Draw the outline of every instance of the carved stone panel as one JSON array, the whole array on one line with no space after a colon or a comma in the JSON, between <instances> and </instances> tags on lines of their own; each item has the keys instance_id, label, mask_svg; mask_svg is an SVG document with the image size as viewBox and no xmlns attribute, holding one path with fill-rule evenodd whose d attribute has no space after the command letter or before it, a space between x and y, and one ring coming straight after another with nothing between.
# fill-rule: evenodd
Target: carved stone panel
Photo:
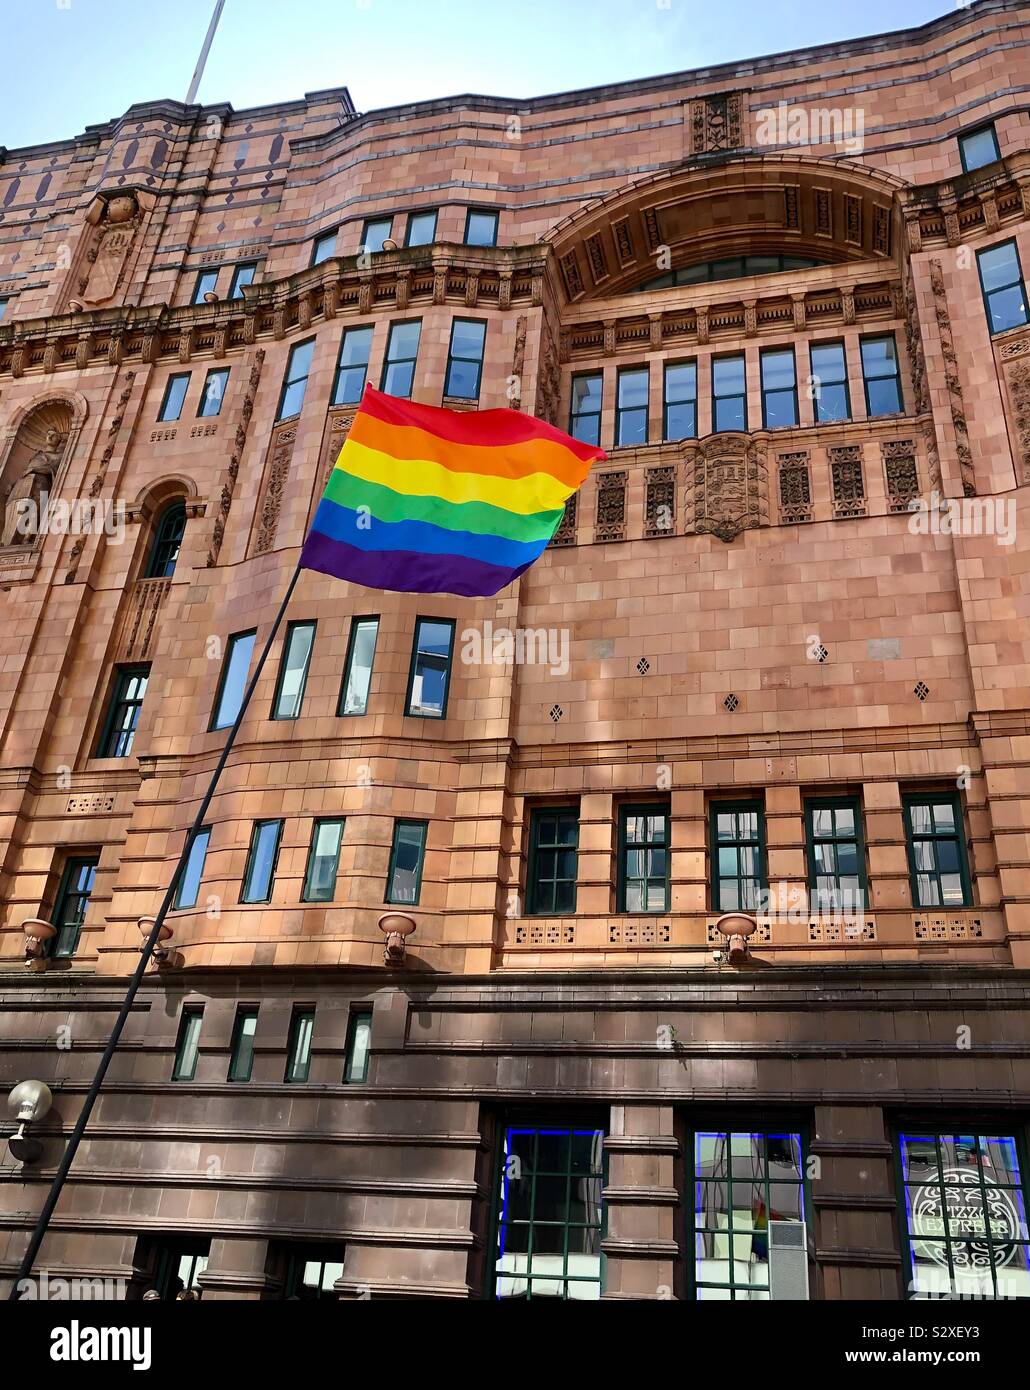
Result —
<instances>
[{"instance_id":1,"label":"carved stone panel","mask_svg":"<svg viewBox=\"0 0 1030 1390\"><path fill-rule=\"evenodd\" d=\"M646 470L645 536L650 538L674 535L676 530L676 469L674 465L650 468Z\"/></svg>"},{"instance_id":2,"label":"carved stone panel","mask_svg":"<svg viewBox=\"0 0 1030 1390\"><path fill-rule=\"evenodd\" d=\"M287 478L297 433L297 425L293 422L279 427L273 434L269 452L269 464L266 471L263 493L260 504L259 523L254 545L254 554L261 554L271 549L275 540Z\"/></svg>"},{"instance_id":3,"label":"carved stone panel","mask_svg":"<svg viewBox=\"0 0 1030 1390\"><path fill-rule=\"evenodd\" d=\"M728 544L743 531L768 524L768 473L763 454L756 442L745 434L728 433L711 436L697 445L694 466L695 529L700 533L711 533Z\"/></svg>"},{"instance_id":4,"label":"carved stone panel","mask_svg":"<svg viewBox=\"0 0 1030 1390\"><path fill-rule=\"evenodd\" d=\"M861 446L849 445L828 449L830 459L834 516L839 519L864 516L866 512L866 501Z\"/></svg>"},{"instance_id":5,"label":"carved stone panel","mask_svg":"<svg viewBox=\"0 0 1030 1390\"><path fill-rule=\"evenodd\" d=\"M595 532L595 542L622 540L625 536L627 472L623 470L597 474L597 506Z\"/></svg>"},{"instance_id":6,"label":"carved stone panel","mask_svg":"<svg viewBox=\"0 0 1030 1390\"><path fill-rule=\"evenodd\" d=\"M733 91L725 93L711 94L690 101L690 153L695 155L725 152L740 148L743 144L743 91Z\"/></svg>"},{"instance_id":7,"label":"carved stone panel","mask_svg":"<svg viewBox=\"0 0 1030 1390\"><path fill-rule=\"evenodd\" d=\"M918 470L916 462L914 440L887 441L881 444L889 511L894 512L910 511L910 504L919 496L920 490Z\"/></svg>"},{"instance_id":8,"label":"carved stone panel","mask_svg":"<svg viewBox=\"0 0 1030 1390\"><path fill-rule=\"evenodd\" d=\"M812 501L809 455L807 450L779 455L778 463L780 521L785 524L811 521Z\"/></svg>"},{"instance_id":9,"label":"carved stone panel","mask_svg":"<svg viewBox=\"0 0 1030 1390\"><path fill-rule=\"evenodd\" d=\"M557 530L550 543L551 547L560 547L575 546L577 538L578 493L573 493L566 501L563 515Z\"/></svg>"},{"instance_id":10,"label":"carved stone panel","mask_svg":"<svg viewBox=\"0 0 1030 1390\"><path fill-rule=\"evenodd\" d=\"M1019 481L1023 483L1030 482L1030 335L1004 344L1000 351L1010 408L1012 424L1017 444L1017 465Z\"/></svg>"}]
</instances>

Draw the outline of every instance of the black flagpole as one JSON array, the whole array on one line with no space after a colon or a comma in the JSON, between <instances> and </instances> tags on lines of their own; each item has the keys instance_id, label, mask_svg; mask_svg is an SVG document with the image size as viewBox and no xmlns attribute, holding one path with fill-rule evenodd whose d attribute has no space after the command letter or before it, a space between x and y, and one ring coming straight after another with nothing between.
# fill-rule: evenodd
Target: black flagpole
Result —
<instances>
[{"instance_id":1,"label":"black flagpole","mask_svg":"<svg viewBox=\"0 0 1030 1390\"><path fill-rule=\"evenodd\" d=\"M300 574L300 565L298 561L244 694L236 719L230 729L210 782L185 841L183 849L130 983L119 1013L57 1170L9 1295L9 1301L18 1301L20 1283L28 1278L47 1230L133 1003L158 939L195 839L201 828L229 754L241 725Z\"/></svg>"}]
</instances>

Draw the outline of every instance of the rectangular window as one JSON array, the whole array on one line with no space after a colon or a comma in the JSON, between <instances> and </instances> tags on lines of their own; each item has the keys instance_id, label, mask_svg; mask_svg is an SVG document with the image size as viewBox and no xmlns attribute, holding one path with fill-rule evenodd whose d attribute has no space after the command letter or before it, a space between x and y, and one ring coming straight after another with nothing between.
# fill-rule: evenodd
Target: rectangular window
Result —
<instances>
[{"instance_id":1,"label":"rectangular window","mask_svg":"<svg viewBox=\"0 0 1030 1390\"><path fill-rule=\"evenodd\" d=\"M676 363L666 363L664 370L663 420L663 439L674 440L697 437L697 361Z\"/></svg>"},{"instance_id":2,"label":"rectangular window","mask_svg":"<svg viewBox=\"0 0 1030 1390\"><path fill-rule=\"evenodd\" d=\"M690 1293L697 1300L767 1301L770 1297L769 1258L769 1221L800 1223L807 1220L802 1137L799 1132L732 1132L711 1129L693 1133L690 1221L693 1230L688 1233L688 1247L694 1250L690 1271Z\"/></svg>"},{"instance_id":3,"label":"rectangular window","mask_svg":"<svg viewBox=\"0 0 1030 1390\"><path fill-rule=\"evenodd\" d=\"M119 758L128 756L131 752L149 677L149 664L123 668L118 671L100 742L97 751L97 756L105 758Z\"/></svg>"},{"instance_id":4,"label":"rectangular window","mask_svg":"<svg viewBox=\"0 0 1030 1390\"><path fill-rule=\"evenodd\" d=\"M4 319L10 302L8 298L0 298L0 322Z\"/></svg>"},{"instance_id":5,"label":"rectangular window","mask_svg":"<svg viewBox=\"0 0 1030 1390\"><path fill-rule=\"evenodd\" d=\"M196 415L201 418L216 417L220 414L225 393L230 374L230 368L208 370Z\"/></svg>"},{"instance_id":6,"label":"rectangular window","mask_svg":"<svg viewBox=\"0 0 1030 1390\"><path fill-rule=\"evenodd\" d=\"M861 338L860 345L867 413L871 417L902 412L903 404L895 338L892 334L882 336Z\"/></svg>"},{"instance_id":7,"label":"rectangular window","mask_svg":"<svg viewBox=\"0 0 1030 1390\"><path fill-rule=\"evenodd\" d=\"M616 446L644 445L648 439L648 415L649 371L647 367L639 368L619 368L617 375L617 387L615 433Z\"/></svg>"},{"instance_id":8,"label":"rectangular window","mask_svg":"<svg viewBox=\"0 0 1030 1390\"><path fill-rule=\"evenodd\" d=\"M173 422L179 419L190 380L191 372L171 375L168 379L158 417L158 422Z\"/></svg>"},{"instance_id":9,"label":"rectangular window","mask_svg":"<svg viewBox=\"0 0 1030 1390\"><path fill-rule=\"evenodd\" d=\"M302 901L309 902L332 902L335 892L338 862L344 825L344 819L317 819L314 823L307 864Z\"/></svg>"},{"instance_id":10,"label":"rectangular window","mask_svg":"<svg viewBox=\"0 0 1030 1390\"><path fill-rule=\"evenodd\" d=\"M184 868L179 880L173 905L176 910L194 908L198 900L211 833L211 827L202 827L194 839Z\"/></svg>"},{"instance_id":11,"label":"rectangular window","mask_svg":"<svg viewBox=\"0 0 1030 1390\"><path fill-rule=\"evenodd\" d=\"M381 389L386 393L402 398L410 398L419 346L421 327L421 320L391 324L381 381Z\"/></svg>"},{"instance_id":12,"label":"rectangular window","mask_svg":"<svg viewBox=\"0 0 1030 1390\"><path fill-rule=\"evenodd\" d=\"M465 245L491 247L497 245L499 214L495 211L470 208L467 212L464 239Z\"/></svg>"},{"instance_id":13,"label":"rectangular window","mask_svg":"<svg viewBox=\"0 0 1030 1390\"><path fill-rule=\"evenodd\" d=\"M191 302L192 305L199 305L207 302L205 296L216 292L217 281L219 273L218 269L203 270L198 274Z\"/></svg>"},{"instance_id":14,"label":"rectangular window","mask_svg":"<svg viewBox=\"0 0 1030 1390\"><path fill-rule=\"evenodd\" d=\"M182 1008L177 1040L172 1075L172 1080L183 1081L190 1081L194 1079L197 1064L203 1012L203 1006Z\"/></svg>"},{"instance_id":15,"label":"rectangular window","mask_svg":"<svg viewBox=\"0 0 1030 1390\"><path fill-rule=\"evenodd\" d=\"M815 419L817 423L851 420L851 412L844 343L839 341L814 343L810 344L811 379Z\"/></svg>"},{"instance_id":16,"label":"rectangular window","mask_svg":"<svg viewBox=\"0 0 1030 1390\"><path fill-rule=\"evenodd\" d=\"M337 711L337 716L357 716L366 713L379 623L378 617L356 617L352 620L340 700Z\"/></svg>"},{"instance_id":17,"label":"rectangular window","mask_svg":"<svg viewBox=\"0 0 1030 1390\"><path fill-rule=\"evenodd\" d=\"M186 1291L193 1291L198 1298L203 1298L199 1281L209 1262L210 1240L194 1236L178 1238L165 1238L152 1248L153 1252L146 1264L153 1269L152 1287L158 1294L161 1301L176 1301L179 1295Z\"/></svg>"},{"instance_id":18,"label":"rectangular window","mask_svg":"<svg viewBox=\"0 0 1030 1390\"><path fill-rule=\"evenodd\" d=\"M373 336L372 325L348 329L343 336L334 381L331 402L332 406L360 403L365 386Z\"/></svg>"},{"instance_id":19,"label":"rectangular window","mask_svg":"<svg viewBox=\"0 0 1030 1390\"><path fill-rule=\"evenodd\" d=\"M245 1006L237 1009L231 1044L230 1061L227 1080L233 1082L248 1082L251 1078L253 1069L254 1051L254 1040L259 1010L255 1007Z\"/></svg>"},{"instance_id":20,"label":"rectangular window","mask_svg":"<svg viewBox=\"0 0 1030 1390\"><path fill-rule=\"evenodd\" d=\"M387 890L385 900L389 904L417 905L419 901L427 827L427 822L399 820L395 822L388 874Z\"/></svg>"},{"instance_id":21,"label":"rectangular window","mask_svg":"<svg viewBox=\"0 0 1030 1390\"><path fill-rule=\"evenodd\" d=\"M327 1243L298 1246L288 1252L283 1285L282 1298L287 1300L310 1301L338 1301L339 1297L334 1287L337 1280L343 1277L343 1248Z\"/></svg>"},{"instance_id":22,"label":"rectangular window","mask_svg":"<svg viewBox=\"0 0 1030 1390\"><path fill-rule=\"evenodd\" d=\"M713 432L747 431L747 410L745 356L741 354L712 358L712 408Z\"/></svg>"},{"instance_id":23,"label":"rectangular window","mask_svg":"<svg viewBox=\"0 0 1030 1390\"><path fill-rule=\"evenodd\" d=\"M602 402L603 376L601 372L573 375L571 385L569 434L574 438L590 445L599 446Z\"/></svg>"},{"instance_id":24,"label":"rectangular window","mask_svg":"<svg viewBox=\"0 0 1030 1390\"><path fill-rule=\"evenodd\" d=\"M990 123L970 132L960 135L958 139L962 168L964 172L971 172L997 161L1001 157L994 124Z\"/></svg>"},{"instance_id":25,"label":"rectangular window","mask_svg":"<svg viewBox=\"0 0 1030 1390\"><path fill-rule=\"evenodd\" d=\"M764 861L764 813L760 801L741 802L714 802L711 808L711 841L713 910L721 912L742 911L752 913L758 911L763 897L765 884Z\"/></svg>"},{"instance_id":26,"label":"rectangular window","mask_svg":"<svg viewBox=\"0 0 1030 1390\"><path fill-rule=\"evenodd\" d=\"M972 902L964 839L962 812L957 794L914 793L903 798L907 843L912 886L913 903L915 907L969 906Z\"/></svg>"},{"instance_id":27,"label":"rectangular window","mask_svg":"<svg viewBox=\"0 0 1030 1390\"><path fill-rule=\"evenodd\" d=\"M230 635L217 690L211 726L212 731L230 727L235 721L242 705L256 634L255 630Z\"/></svg>"},{"instance_id":28,"label":"rectangular window","mask_svg":"<svg viewBox=\"0 0 1030 1390\"><path fill-rule=\"evenodd\" d=\"M372 1010L351 1012L348 1029L344 1078L345 1083L362 1083L366 1081L368 1073L372 1020Z\"/></svg>"},{"instance_id":29,"label":"rectangular window","mask_svg":"<svg viewBox=\"0 0 1030 1390\"><path fill-rule=\"evenodd\" d=\"M280 396L276 418L276 422L299 414L303 405L308 377L310 371L315 340L311 338L291 348Z\"/></svg>"},{"instance_id":30,"label":"rectangular window","mask_svg":"<svg viewBox=\"0 0 1030 1390\"><path fill-rule=\"evenodd\" d=\"M763 349L760 355L760 368L763 416L763 424L765 429L796 427L798 423L798 405L795 357L793 348Z\"/></svg>"},{"instance_id":31,"label":"rectangular window","mask_svg":"<svg viewBox=\"0 0 1030 1390\"><path fill-rule=\"evenodd\" d=\"M436 210L409 213L407 224L405 244L409 247L432 245L436 238L437 216Z\"/></svg>"},{"instance_id":32,"label":"rectangular window","mask_svg":"<svg viewBox=\"0 0 1030 1390\"><path fill-rule=\"evenodd\" d=\"M315 622L299 621L289 623L283 650L272 709L270 717L275 720L285 720L296 719L300 714L316 628Z\"/></svg>"},{"instance_id":33,"label":"rectangular window","mask_svg":"<svg viewBox=\"0 0 1030 1390\"><path fill-rule=\"evenodd\" d=\"M530 824L530 842L527 893L527 910L531 913L553 915L574 914L576 907L577 859L579 816L576 807L532 809Z\"/></svg>"},{"instance_id":34,"label":"rectangular window","mask_svg":"<svg viewBox=\"0 0 1030 1390\"><path fill-rule=\"evenodd\" d=\"M839 799L814 799L806 802L809 909L815 915L846 916L864 912L866 904L866 874L860 803L855 798Z\"/></svg>"},{"instance_id":35,"label":"rectangular window","mask_svg":"<svg viewBox=\"0 0 1030 1390\"><path fill-rule=\"evenodd\" d=\"M494 1296L498 1299L552 1298L593 1301L601 1298L603 1279L603 1217L602 1194L605 1181L604 1130L566 1126L558 1123L541 1126L514 1125L503 1128L500 1158L500 1186L494 1272Z\"/></svg>"},{"instance_id":36,"label":"rectangular window","mask_svg":"<svg viewBox=\"0 0 1030 1390\"><path fill-rule=\"evenodd\" d=\"M618 912L664 912L669 910L669 819L667 806L623 807L620 814L618 894Z\"/></svg>"},{"instance_id":37,"label":"rectangular window","mask_svg":"<svg viewBox=\"0 0 1030 1390\"><path fill-rule=\"evenodd\" d=\"M1028 307L1017 247L1014 239L976 253L982 292L991 334L995 335L1028 322Z\"/></svg>"},{"instance_id":38,"label":"rectangular window","mask_svg":"<svg viewBox=\"0 0 1030 1390\"><path fill-rule=\"evenodd\" d=\"M244 298L243 292L244 288L253 284L257 268L257 263L245 263L237 266L234 271L230 287L229 300L238 300Z\"/></svg>"},{"instance_id":39,"label":"rectangular window","mask_svg":"<svg viewBox=\"0 0 1030 1390\"><path fill-rule=\"evenodd\" d=\"M417 618L405 706L405 713L410 716L436 718L444 718L446 713L455 625L454 621Z\"/></svg>"},{"instance_id":40,"label":"rectangular window","mask_svg":"<svg viewBox=\"0 0 1030 1390\"><path fill-rule=\"evenodd\" d=\"M364 222L360 246L362 252L368 254L377 253L383 250L383 243L392 236L392 217L384 218L369 219Z\"/></svg>"},{"instance_id":41,"label":"rectangular window","mask_svg":"<svg viewBox=\"0 0 1030 1390\"><path fill-rule=\"evenodd\" d=\"M485 345L486 322L456 318L452 322L451 337L446 370L444 396L465 399L478 400L479 396Z\"/></svg>"},{"instance_id":42,"label":"rectangular window","mask_svg":"<svg viewBox=\"0 0 1030 1390\"><path fill-rule=\"evenodd\" d=\"M314 241L310 265L315 266L335 256L336 250L338 230L334 229L319 235Z\"/></svg>"},{"instance_id":43,"label":"rectangular window","mask_svg":"<svg viewBox=\"0 0 1030 1390\"><path fill-rule=\"evenodd\" d=\"M309 1075L315 1010L306 1008L294 1010L291 1022L288 1041L287 1062L284 1078L285 1083L302 1083L308 1080Z\"/></svg>"},{"instance_id":44,"label":"rectangular window","mask_svg":"<svg viewBox=\"0 0 1030 1390\"><path fill-rule=\"evenodd\" d=\"M51 940L50 954L56 957L71 957L76 950L82 925L88 908L99 860L97 856L70 858L65 865L56 901L52 923L58 933Z\"/></svg>"},{"instance_id":45,"label":"rectangular window","mask_svg":"<svg viewBox=\"0 0 1030 1390\"><path fill-rule=\"evenodd\" d=\"M961 1134L913 1130L899 1134L901 1199L908 1299L1030 1299L1030 1247L1027 1243L1026 1208L1027 1196L1017 1138L1012 1133Z\"/></svg>"},{"instance_id":46,"label":"rectangular window","mask_svg":"<svg viewBox=\"0 0 1030 1390\"><path fill-rule=\"evenodd\" d=\"M283 826L281 819L254 822L240 902L245 903L264 903L270 901Z\"/></svg>"}]
</instances>

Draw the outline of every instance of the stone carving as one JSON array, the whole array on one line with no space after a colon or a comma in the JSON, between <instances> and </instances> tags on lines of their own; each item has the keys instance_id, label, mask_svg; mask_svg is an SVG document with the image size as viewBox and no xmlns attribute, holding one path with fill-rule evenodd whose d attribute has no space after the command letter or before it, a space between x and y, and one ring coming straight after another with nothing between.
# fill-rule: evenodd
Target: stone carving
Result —
<instances>
[{"instance_id":1,"label":"stone carving","mask_svg":"<svg viewBox=\"0 0 1030 1390\"><path fill-rule=\"evenodd\" d=\"M812 500L809 457L807 450L779 455L779 497L781 522L785 524L805 522L811 520Z\"/></svg>"},{"instance_id":2,"label":"stone carving","mask_svg":"<svg viewBox=\"0 0 1030 1390\"><path fill-rule=\"evenodd\" d=\"M694 494L695 528L699 533L711 533L728 544L743 531L768 524L768 472L758 443L743 433L727 433L711 436L696 446L694 465Z\"/></svg>"},{"instance_id":3,"label":"stone carving","mask_svg":"<svg viewBox=\"0 0 1030 1390\"><path fill-rule=\"evenodd\" d=\"M784 190L784 227L789 230L797 230L800 225L799 202L799 187L795 185L785 185Z\"/></svg>"},{"instance_id":4,"label":"stone carving","mask_svg":"<svg viewBox=\"0 0 1030 1390\"><path fill-rule=\"evenodd\" d=\"M578 493L573 493L566 501L562 518L550 543L552 547L574 546L577 540Z\"/></svg>"},{"instance_id":5,"label":"stone carving","mask_svg":"<svg viewBox=\"0 0 1030 1390\"><path fill-rule=\"evenodd\" d=\"M849 194L844 194L845 220L845 240L856 245L862 245L862 204L861 199Z\"/></svg>"},{"instance_id":6,"label":"stone carving","mask_svg":"<svg viewBox=\"0 0 1030 1390\"><path fill-rule=\"evenodd\" d=\"M278 428L273 435L270 452L271 459L266 479L260 515L259 527L254 549L254 554L262 554L271 549L276 535L285 487L297 433L296 424L289 424Z\"/></svg>"},{"instance_id":7,"label":"stone carving","mask_svg":"<svg viewBox=\"0 0 1030 1390\"><path fill-rule=\"evenodd\" d=\"M1000 352L1009 400L1013 427L1017 442L1020 481L1024 483L1030 481L1030 337L1024 337L1003 345Z\"/></svg>"},{"instance_id":8,"label":"stone carving","mask_svg":"<svg viewBox=\"0 0 1030 1390\"><path fill-rule=\"evenodd\" d=\"M5 499L2 546L31 545L37 537L39 523L45 510L67 437L55 426L50 426L45 433L43 445L32 454L23 472L16 478Z\"/></svg>"},{"instance_id":9,"label":"stone carving","mask_svg":"<svg viewBox=\"0 0 1030 1390\"><path fill-rule=\"evenodd\" d=\"M903 303L903 311L907 351L912 375L915 398L915 409L917 414L926 413L930 408L926 377L925 360L919 326L917 304L913 279L910 273L905 280Z\"/></svg>"},{"instance_id":10,"label":"stone carving","mask_svg":"<svg viewBox=\"0 0 1030 1390\"><path fill-rule=\"evenodd\" d=\"M522 396L522 378L524 369L525 351L528 321L526 315L522 314L517 317L510 380L512 388L509 392L509 406L514 409L520 409Z\"/></svg>"},{"instance_id":11,"label":"stone carving","mask_svg":"<svg viewBox=\"0 0 1030 1390\"><path fill-rule=\"evenodd\" d=\"M890 255L891 245L891 214L889 208L879 205L874 205L873 212L873 252L886 256Z\"/></svg>"},{"instance_id":12,"label":"stone carving","mask_svg":"<svg viewBox=\"0 0 1030 1390\"><path fill-rule=\"evenodd\" d=\"M612 231L614 236L617 256L622 265L632 265L636 258L633 241L632 232L628 218L623 218L612 223Z\"/></svg>"},{"instance_id":13,"label":"stone carving","mask_svg":"<svg viewBox=\"0 0 1030 1390\"><path fill-rule=\"evenodd\" d=\"M584 287L575 251L571 250L561 257L560 266L569 300L574 299L583 293Z\"/></svg>"},{"instance_id":14,"label":"stone carving","mask_svg":"<svg viewBox=\"0 0 1030 1390\"><path fill-rule=\"evenodd\" d=\"M674 465L648 468L645 477L645 536L650 538L674 535L676 528L676 469Z\"/></svg>"},{"instance_id":15,"label":"stone carving","mask_svg":"<svg viewBox=\"0 0 1030 1390\"><path fill-rule=\"evenodd\" d=\"M974 496L976 492L974 462L970 445L956 353L947 302L942 264L939 259L931 258L929 262L930 279L945 369L945 378L949 393L950 408L956 443L956 450L964 496Z\"/></svg>"},{"instance_id":16,"label":"stone carving","mask_svg":"<svg viewBox=\"0 0 1030 1390\"><path fill-rule=\"evenodd\" d=\"M542 345L536 395L536 416L554 425L557 420L560 392L561 378L557 347L550 331L545 326L542 330Z\"/></svg>"},{"instance_id":17,"label":"stone carving","mask_svg":"<svg viewBox=\"0 0 1030 1390\"><path fill-rule=\"evenodd\" d=\"M862 450L859 444L830 448L828 452L831 468L834 515L839 519L864 516L866 512L866 498L862 460Z\"/></svg>"},{"instance_id":18,"label":"stone carving","mask_svg":"<svg viewBox=\"0 0 1030 1390\"><path fill-rule=\"evenodd\" d=\"M246 440L265 356L265 349L258 349L255 353L235 433L233 450L222 480L219 497L219 504L213 527L211 540L205 564L207 568L216 564L224 536L225 526L232 503L243 450Z\"/></svg>"},{"instance_id":19,"label":"stone carving","mask_svg":"<svg viewBox=\"0 0 1030 1390\"><path fill-rule=\"evenodd\" d=\"M816 235L828 237L832 237L832 206L831 189L818 187L814 189L815 201L815 229Z\"/></svg>"},{"instance_id":20,"label":"stone carving","mask_svg":"<svg viewBox=\"0 0 1030 1390\"><path fill-rule=\"evenodd\" d=\"M592 277L595 284L599 284L609 277L609 272L604 245L600 233L595 233L587 238L585 244Z\"/></svg>"},{"instance_id":21,"label":"stone carving","mask_svg":"<svg viewBox=\"0 0 1030 1390\"><path fill-rule=\"evenodd\" d=\"M142 221L142 212L135 194L130 192L105 199L98 199L90 209L86 218L92 229L83 258L83 271L76 284L77 296L88 306L103 304L117 295L125 265Z\"/></svg>"},{"instance_id":22,"label":"stone carving","mask_svg":"<svg viewBox=\"0 0 1030 1390\"><path fill-rule=\"evenodd\" d=\"M623 470L597 474L597 504L595 534L595 542L623 540L625 535L627 472Z\"/></svg>"},{"instance_id":23,"label":"stone carving","mask_svg":"<svg viewBox=\"0 0 1030 1390\"><path fill-rule=\"evenodd\" d=\"M910 511L910 503L920 495L919 478L915 455L915 445L913 440L887 441L880 445L883 459L889 510L893 512Z\"/></svg>"},{"instance_id":24,"label":"stone carving","mask_svg":"<svg viewBox=\"0 0 1030 1390\"><path fill-rule=\"evenodd\" d=\"M740 91L706 95L690 102L691 154L696 155L730 151L741 147L743 143L742 100L744 94Z\"/></svg>"}]
</instances>

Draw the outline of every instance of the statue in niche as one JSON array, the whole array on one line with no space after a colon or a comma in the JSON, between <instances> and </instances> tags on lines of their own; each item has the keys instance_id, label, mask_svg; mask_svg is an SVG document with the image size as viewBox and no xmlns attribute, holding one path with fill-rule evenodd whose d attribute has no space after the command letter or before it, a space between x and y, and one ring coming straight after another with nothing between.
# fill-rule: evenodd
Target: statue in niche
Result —
<instances>
[{"instance_id":1,"label":"statue in niche","mask_svg":"<svg viewBox=\"0 0 1030 1390\"><path fill-rule=\"evenodd\" d=\"M79 282L78 291L86 305L94 305L108 301L115 296L126 260L140 224L140 207L135 194L129 193L98 200L86 215L93 228L93 239L85 257L84 273Z\"/></svg>"},{"instance_id":2,"label":"statue in niche","mask_svg":"<svg viewBox=\"0 0 1030 1390\"><path fill-rule=\"evenodd\" d=\"M3 531L0 543L4 546L28 545L36 541L65 443L66 436L54 425L46 430L44 445L32 455L24 472L15 481L7 497L4 509Z\"/></svg>"}]
</instances>

